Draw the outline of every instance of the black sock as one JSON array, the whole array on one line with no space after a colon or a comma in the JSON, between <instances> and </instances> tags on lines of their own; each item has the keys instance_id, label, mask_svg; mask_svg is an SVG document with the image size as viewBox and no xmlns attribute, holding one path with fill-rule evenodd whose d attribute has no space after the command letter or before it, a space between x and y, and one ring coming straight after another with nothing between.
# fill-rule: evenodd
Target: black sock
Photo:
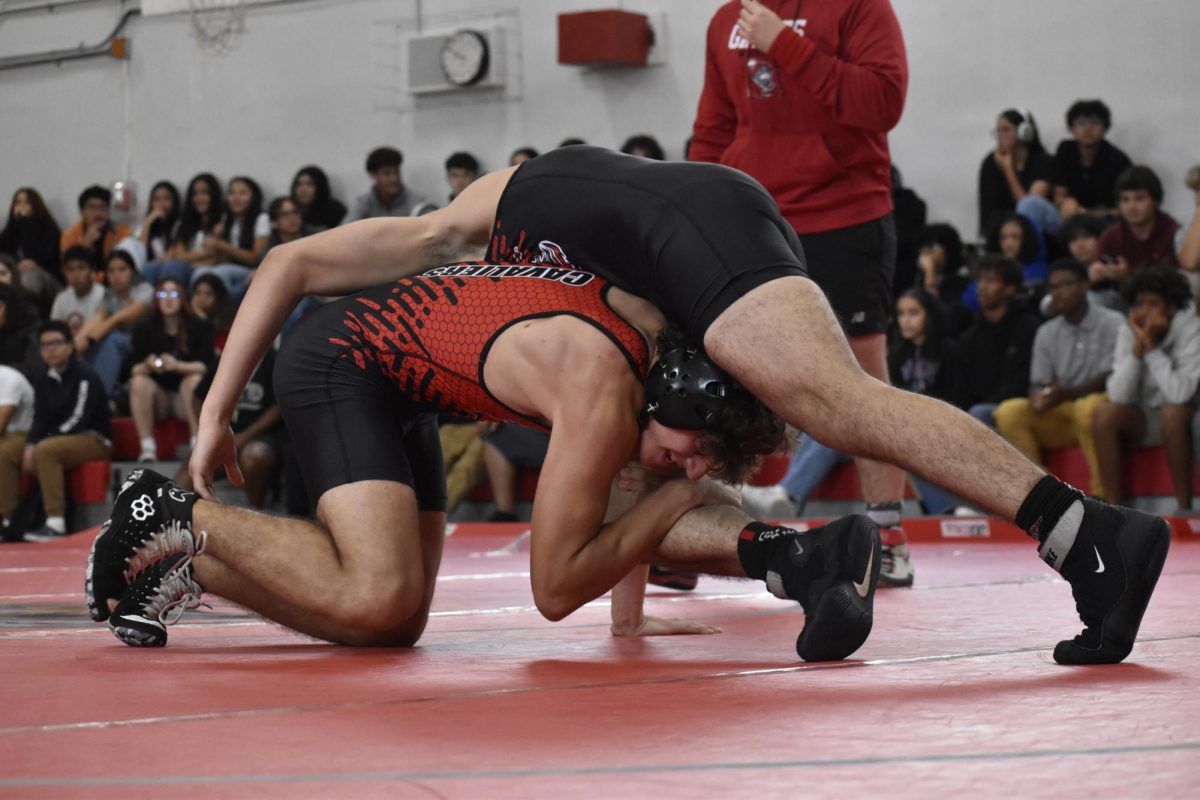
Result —
<instances>
[{"instance_id":1,"label":"black sock","mask_svg":"<svg viewBox=\"0 0 1200 800\"><path fill-rule=\"evenodd\" d=\"M793 535L797 533L794 529L780 526L772 526L759 522L752 521L745 526L740 535L737 548L739 560L748 577L756 579L765 579L771 559L779 552L786 552L787 540Z\"/></svg>"},{"instance_id":2,"label":"black sock","mask_svg":"<svg viewBox=\"0 0 1200 800\"><path fill-rule=\"evenodd\" d=\"M1047 474L1034 486L1018 510L1015 523L1041 544L1057 524L1064 512L1076 501L1085 498L1081 491Z\"/></svg>"}]
</instances>

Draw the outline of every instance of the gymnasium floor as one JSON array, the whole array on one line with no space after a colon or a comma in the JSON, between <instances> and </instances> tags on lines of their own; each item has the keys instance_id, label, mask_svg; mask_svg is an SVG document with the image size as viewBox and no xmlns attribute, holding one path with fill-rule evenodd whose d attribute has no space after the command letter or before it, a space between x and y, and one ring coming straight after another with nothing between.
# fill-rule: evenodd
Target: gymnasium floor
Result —
<instances>
[{"instance_id":1,"label":"gymnasium floor","mask_svg":"<svg viewBox=\"0 0 1200 800\"><path fill-rule=\"evenodd\" d=\"M1069 588L1039 563L1023 536L993 522L989 538L943 539L932 521L913 531L917 588L879 592L874 635L852 661L811 666L797 660L793 648L803 615L752 584L703 579L695 593L652 591L648 613L707 620L723 627L721 635L629 640L608 635L606 600L597 601L559 624L546 623L531 606L527 554L513 546L521 526L459 525L449 539L433 617L421 646L408 652L352 649L320 644L275 628L227 605L186 615L164 650L130 650L85 617L81 582L91 533L48 545L0 545L0 798L586 798L1013 797L1200 797L1200 577L1200 538L1180 530L1129 662L1111 667L1063 668L1051 661L1053 643L1078 631Z\"/></svg>"}]
</instances>

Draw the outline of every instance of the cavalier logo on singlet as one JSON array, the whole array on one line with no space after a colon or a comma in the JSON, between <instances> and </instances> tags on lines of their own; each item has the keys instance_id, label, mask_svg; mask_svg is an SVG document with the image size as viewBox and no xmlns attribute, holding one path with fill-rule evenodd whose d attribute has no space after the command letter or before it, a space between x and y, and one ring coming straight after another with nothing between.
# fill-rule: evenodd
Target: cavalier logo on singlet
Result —
<instances>
[{"instance_id":1,"label":"cavalier logo on singlet","mask_svg":"<svg viewBox=\"0 0 1200 800\"><path fill-rule=\"evenodd\" d=\"M735 22L731 30L728 42L728 48L734 50L740 50L751 49L752 46L749 41L740 34L738 30L738 26ZM808 22L807 18L799 18L801 19L783 20L784 25L793 29L802 36L804 35L806 26Z\"/></svg>"},{"instance_id":2,"label":"cavalier logo on singlet","mask_svg":"<svg viewBox=\"0 0 1200 800\"><path fill-rule=\"evenodd\" d=\"M572 286L582 286L591 282L596 277L591 273L574 269L549 266L523 264L517 265L485 264L465 264L439 267L427 271L423 274L430 277L485 278L531 278L563 283Z\"/></svg>"}]
</instances>

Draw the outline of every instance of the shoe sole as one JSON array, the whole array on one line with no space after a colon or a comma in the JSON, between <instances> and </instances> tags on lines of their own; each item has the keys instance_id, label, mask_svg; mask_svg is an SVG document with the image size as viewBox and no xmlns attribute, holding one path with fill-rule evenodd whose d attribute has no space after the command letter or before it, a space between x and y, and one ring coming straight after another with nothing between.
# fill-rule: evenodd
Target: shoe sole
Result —
<instances>
[{"instance_id":1,"label":"shoe sole","mask_svg":"<svg viewBox=\"0 0 1200 800\"><path fill-rule=\"evenodd\" d=\"M166 643L166 634L165 630L160 634L155 634L138 629L117 624L112 624L109 628L117 638L127 645L133 647L164 647Z\"/></svg>"},{"instance_id":2,"label":"shoe sole","mask_svg":"<svg viewBox=\"0 0 1200 800\"><path fill-rule=\"evenodd\" d=\"M913 586L915 575L911 573L904 579L897 580L881 574L879 581L880 588L908 588Z\"/></svg>"},{"instance_id":3,"label":"shoe sole","mask_svg":"<svg viewBox=\"0 0 1200 800\"><path fill-rule=\"evenodd\" d=\"M99 544L112 528L116 513L116 509L126 491L132 487L137 481L132 474L125 479L118 491L114 503L114 515L105 521L93 541L87 561L85 583L85 596L89 615L95 622L103 622L107 620L111 613L108 607L108 598L97 598L94 594L94 573L95 555ZM126 521L122 517L122 524Z\"/></svg>"},{"instance_id":4,"label":"shoe sole","mask_svg":"<svg viewBox=\"0 0 1200 800\"><path fill-rule=\"evenodd\" d=\"M1131 538L1136 537L1135 546L1145 543L1146 560L1141 570L1131 572L1129 585L1115 607L1104 620L1099 649L1089 650L1081 648L1072 640L1060 641L1053 652L1056 663L1067 665L1114 664L1123 661L1131 652L1144 616L1169 552L1171 533L1170 526L1159 517L1149 533L1125 531ZM1129 632L1128 641L1113 642L1113 637L1106 635L1108 628L1123 617L1129 621L1124 627Z\"/></svg>"},{"instance_id":5,"label":"shoe sole","mask_svg":"<svg viewBox=\"0 0 1200 800\"><path fill-rule=\"evenodd\" d=\"M870 576L865 597L859 595L852 580L848 579L836 583L822 594L796 641L796 653L804 660L810 662L843 660L857 651L868 638L873 625L873 598L879 583L881 563L881 541L878 527L866 517L858 517L852 530L844 535L860 539L849 546L851 564L847 567L854 575L861 575L870 564Z\"/></svg>"}]
</instances>

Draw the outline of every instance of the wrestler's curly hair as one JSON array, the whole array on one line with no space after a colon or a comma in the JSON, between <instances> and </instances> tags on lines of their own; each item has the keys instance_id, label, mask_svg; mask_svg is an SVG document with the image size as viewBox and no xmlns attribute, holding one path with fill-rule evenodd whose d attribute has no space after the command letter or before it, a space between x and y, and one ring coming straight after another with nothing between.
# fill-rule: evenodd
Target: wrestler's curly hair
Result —
<instances>
[{"instance_id":1,"label":"wrestler's curly hair","mask_svg":"<svg viewBox=\"0 0 1200 800\"><path fill-rule=\"evenodd\" d=\"M743 482L760 466L766 456L790 450L795 440L796 432L733 378L729 377L729 382L733 390L716 411L717 420L711 428L701 431L698 443L699 453L713 459L708 476L733 483ZM677 326L668 326L659 333L655 344L660 354L691 345L685 333Z\"/></svg>"}]
</instances>

